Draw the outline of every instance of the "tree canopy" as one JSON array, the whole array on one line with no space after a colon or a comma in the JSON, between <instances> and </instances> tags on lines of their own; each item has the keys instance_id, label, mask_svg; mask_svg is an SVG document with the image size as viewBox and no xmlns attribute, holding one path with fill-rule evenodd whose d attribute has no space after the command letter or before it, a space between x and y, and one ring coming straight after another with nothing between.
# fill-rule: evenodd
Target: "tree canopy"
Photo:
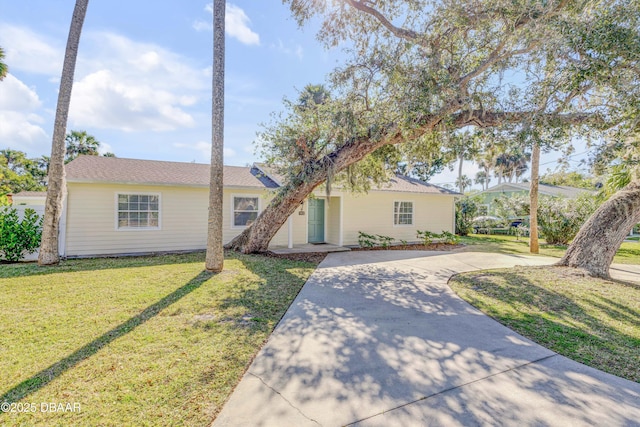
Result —
<instances>
[{"instance_id":1,"label":"tree canopy","mask_svg":"<svg viewBox=\"0 0 640 427\"><path fill-rule=\"evenodd\" d=\"M266 159L289 180L260 221L271 221L276 232L290 213L292 205L320 184L341 180L345 186L366 189L368 185L385 180L399 163L434 159L450 149L462 133L491 128L521 143L524 152L534 144L546 147L558 141L569 142L575 132L601 132L623 126L633 119L639 99L636 79L640 52L637 0L605 1L564 1L488 0L480 2L438 2L422 0L389 1L341 0L285 0L301 26L313 18L321 21L318 39L328 46L346 45L350 58L331 74L329 81L330 99L312 109L295 108L298 103L287 101L286 110L266 126L261 138ZM263 250L273 234L264 224L258 224L229 245L247 251Z\"/></svg>"}]
</instances>

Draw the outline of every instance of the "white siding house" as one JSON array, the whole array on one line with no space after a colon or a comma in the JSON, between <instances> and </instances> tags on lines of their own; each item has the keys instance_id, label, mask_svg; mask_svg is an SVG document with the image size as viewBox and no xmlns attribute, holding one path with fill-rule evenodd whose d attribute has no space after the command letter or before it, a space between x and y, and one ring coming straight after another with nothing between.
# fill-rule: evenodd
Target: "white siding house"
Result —
<instances>
[{"instance_id":1,"label":"white siding house","mask_svg":"<svg viewBox=\"0 0 640 427\"><path fill-rule=\"evenodd\" d=\"M206 248L209 165L89 156L81 156L66 165L67 193L62 233L63 255L69 257L194 250ZM398 176L386 187L371 190L368 194L358 195L336 191L328 198L320 192L304 202L281 228L270 244L271 248L324 242L339 245L357 245L358 231L385 235L409 241L416 240L416 230L454 231L454 192L407 177ZM251 167L224 166L223 234L225 243L243 231L268 204L281 182L266 168L255 165Z\"/></svg>"}]
</instances>

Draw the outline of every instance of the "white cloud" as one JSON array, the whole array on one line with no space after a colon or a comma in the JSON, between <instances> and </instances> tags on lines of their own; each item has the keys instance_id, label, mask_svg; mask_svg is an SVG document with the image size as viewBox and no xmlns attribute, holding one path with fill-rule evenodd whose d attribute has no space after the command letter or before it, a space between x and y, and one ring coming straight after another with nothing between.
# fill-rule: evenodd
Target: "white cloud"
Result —
<instances>
[{"instance_id":1,"label":"white cloud","mask_svg":"<svg viewBox=\"0 0 640 427\"><path fill-rule=\"evenodd\" d=\"M41 126L44 121L36 112L42 105L37 93L12 75L8 74L1 84L0 89L0 140L3 146L28 152L32 154L42 152L47 149L49 137Z\"/></svg>"},{"instance_id":2,"label":"white cloud","mask_svg":"<svg viewBox=\"0 0 640 427\"><path fill-rule=\"evenodd\" d=\"M194 125L194 120L192 116L181 109L182 105L181 97L172 93L149 84L121 79L108 70L100 70L87 76L75 84L73 92L70 110L70 120L77 126L104 128L112 128L128 131L144 130L159 131L166 131L184 127L190 127Z\"/></svg>"},{"instance_id":3,"label":"white cloud","mask_svg":"<svg viewBox=\"0 0 640 427\"><path fill-rule=\"evenodd\" d=\"M186 58L153 44L136 42L117 34L105 32L88 33L86 39L88 53L78 65L77 79L73 89L70 110L70 119L74 126L131 131L166 131L195 126L195 121L188 108L194 106L201 98L209 96L209 80L203 70L191 66Z\"/></svg>"},{"instance_id":4,"label":"white cloud","mask_svg":"<svg viewBox=\"0 0 640 427\"><path fill-rule=\"evenodd\" d=\"M230 3L226 3L225 20L225 33L229 36L235 38L243 44L252 45L260 45L260 36L250 28L251 21L242 8ZM192 27L197 31L212 31L213 27L212 22L201 20L196 20ZM213 15L213 4L211 3L206 5L205 10Z\"/></svg>"},{"instance_id":5,"label":"white cloud","mask_svg":"<svg viewBox=\"0 0 640 427\"><path fill-rule=\"evenodd\" d=\"M61 72L64 55L64 51L63 47L51 44L50 39L27 28L5 23L0 23L0 44L5 50L5 61L9 66L10 71L15 70L30 72L30 73L59 76Z\"/></svg>"},{"instance_id":6,"label":"white cloud","mask_svg":"<svg viewBox=\"0 0 640 427\"><path fill-rule=\"evenodd\" d=\"M23 82L19 80L11 74L7 74L0 87L0 110L8 110L31 111L39 108L42 104L36 92L26 86Z\"/></svg>"},{"instance_id":7,"label":"white cloud","mask_svg":"<svg viewBox=\"0 0 640 427\"><path fill-rule=\"evenodd\" d=\"M12 111L0 110L0 140L3 146L33 154L46 152L48 136L41 126L35 123L39 121L39 117L34 115L21 113Z\"/></svg>"}]
</instances>

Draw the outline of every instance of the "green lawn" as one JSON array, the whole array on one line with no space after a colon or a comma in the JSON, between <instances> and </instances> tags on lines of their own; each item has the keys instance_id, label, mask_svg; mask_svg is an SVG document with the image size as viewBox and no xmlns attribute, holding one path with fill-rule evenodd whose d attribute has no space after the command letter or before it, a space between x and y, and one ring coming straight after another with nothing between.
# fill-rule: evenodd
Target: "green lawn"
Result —
<instances>
[{"instance_id":1,"label":"green lawn","mask_svg":"<svg viewBox=\"0 0 640 427\"><path fill-rule=\"evenodd\" d=\"M516 238L515 236L503 235L495 235L474 234L460 238L460 242L469 246L467 250L485 252L490 252L512 254L529 254L529 245L528 238ZM623 243L614 259L613 263L630 264L640 264L640 243L631 241ZM542 238L540 241L540 246L539 255L561 258L566 250L566 246L547 245Z\"/></svg>"},{"instance_id":2,"label":"green lawn","mask_svg":"<svg viewBox=\"0 0 640 427\"><path fill-rule=\"evenodd\" d=\"M511 269L479 271L461 274L453 277L450 282L452 289L465 300L510 328L552 350L579 362L640 383L640 285L592 278L570 268L552 267L516 267Z\"/></svg>"},{"instance_id":3,"label":"green lawn","mask_svg":"<svg viewBox=\"0 0 640 427\"><path fill-rule=\"evenodd\" d=\"M59 267L40 268L33 264L0 265L0 402L14 402L36 404L38 411L22 414L0 413L0 425L134 425L139 426L178 425L209 425L254 355L264 342L314 269L315 264L258 256L227 254L224 272L216 275L204 272L204 253L182 255L66 261ZM42 402L80 404L80 412L54 413L40 411Z\"/></svg>"}]
</instances>

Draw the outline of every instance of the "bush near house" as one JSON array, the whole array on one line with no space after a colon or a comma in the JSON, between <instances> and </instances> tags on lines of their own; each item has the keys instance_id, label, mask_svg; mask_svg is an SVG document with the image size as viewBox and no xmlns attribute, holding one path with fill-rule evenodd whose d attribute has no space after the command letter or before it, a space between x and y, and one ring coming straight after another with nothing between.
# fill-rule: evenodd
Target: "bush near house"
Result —
<instances>
[{"instance_id":1,"label":"bush near house","mask_svg":"<svg viewBox=\"0 0 640 427\"><path fill-rule=\"evenodd\" d=\"M473 219L478 216L479 210L479 197L465 197L455 202L455 233L461 236L465 236L473 231Z\"/></svg>"},{"instance_id":2,"label":"bush near house","mask_svg":"<svg viewBox=\"0 0 640 427\"><path fill-rule=\"evenodd\" d=\"M43 218L38 215L35 210L27 208L21 220L16 209L4 207L0 209L0 259L11 262L18 262L27 254L35 252L40 245Z\"/></svg>"},{"instance_id":3,"label":"bush near house","mask_svg":"<svg viewBox=\"0 0 640 427\"><path fill-rule=\"evenodd\" d=\"M538 211L538 221L540 229L545 239L548 244L554 244L567 245L576 235L580 228L589 217L598 207L598 202L596 198L590 195L584 195L573 199L551 198L544 198L540 200L540 205Z\"/></svg>"}]
</instances>

